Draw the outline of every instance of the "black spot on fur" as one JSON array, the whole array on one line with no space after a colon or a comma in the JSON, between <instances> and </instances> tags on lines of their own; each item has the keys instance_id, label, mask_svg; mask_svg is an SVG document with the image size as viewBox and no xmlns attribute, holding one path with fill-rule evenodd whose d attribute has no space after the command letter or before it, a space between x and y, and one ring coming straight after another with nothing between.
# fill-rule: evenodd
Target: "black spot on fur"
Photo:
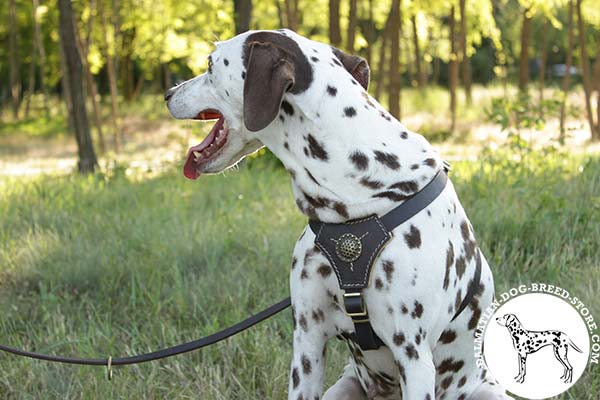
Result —
<instances>
[{"instance_id":1,"label":"black spot on fur","mask_svg":"<svg viewBox=\"0 0 600 400\"><path fill-rule=\"evenodd\" d=\"M362 185L368 188L373 189L379 189L383 187L383 183L377 180L369 180L368 178L364 177L358 182Z\"/></svg>"},{"instance_id":2,"label":"black spot on fur","mask_svg":"<svg viewBox=\"0 0 600 400\"><path fill-rule=\"evenodd\" d=\"M437 367L437 371L439 375L449 372L453 372L455 373L459 371L464 365L464 361L460 360L456 361L452 358L447 358L449 359L444 359Z\"/></svg>"},{"instance_id":3,"label":"black spot on fur","mask_svg":"<svg viewBox=\"0 0 600 400\"><path fill-rule=\"evenodd\" d=\"M246 72L244 71L242 71L241 76L241 77L244 81L246 77Z\"/></svg>"},{"instance_id":4,"label":"black spot on fur","mask_svg":"<svg viewBox=\"0 0 600 400\"><path fill-rule=\"evenodd\" d=\"M284 100L283 100L281 104L281 107L285 113L291 116L294 115L294 109L292 105L288 102Z\"/></svg>"},{"instance_id":5,"label":"black spot on fur","mask_svg":"<svg viewBox=\"0 0 600 400\"><path fill-rule=\"evenodd\" d=\"M392 261L388 260L384 260L382 263L383 265L383 269L386 275L386 280L387 278L388 283L392 283L391 282L392 275L394 271L394 265Z\"/></svg>"},{"instance_id":6,"label":"black spot on fur","mask_svg":"<svg viewBox=\"0 0 600 400\"><path fill-rule=\"evenodd\" d=\"M321 322L325 320L324 312L320 309L317 309L312 311L312 319L317 323Z\"/></svg>"},{"instance_id":7,"label":"black spot on fur","mask_svg":"<svg viewBox=\"0 0 600 400\"><path fill-rule=\"evenodd\" d=\"M363 153L362 152L357 150L357 151L353 152L349 157L350 161L354 164L357 169L363 171L367 169L369 164L369 160L367 156Z\"/></svg>"},{"instance_id":8,"label":"black spot on fur","mask_svg":"<svg viewBox=\"0 0 600 400\"><path fill-rule=\"evenodd\" d=\"M374 198L386 198L393 201L397 202L406 200L409 196L397 193L398 192L390 191L383 191L385 192L380 192L373 195L371 196Z\"/></svg>"},{"instance_id":9,"label":"black spot on fur","mask_svg":"<svg viewBox=\"0 0 600 400\"><path fill-rule=\"evenodd\" d=\"M332 59L333 63L341 67L342 65L338 59L334 57Z\"/></svg>"},{"instance_id":10,"label":"black spot on fur","mask_svg":"<svg viewBox=\"0 0 600 400\"><path fill-rule=\"evenodd\" d=\"M395 183L389 186L388 189L398 189L406 193L413 193L418 191L418 185L416 181L412 180L413 181L404 181Z\"/></svg>"},{"instance_id":11,"label":"black spot on fur","mask_svg":"<svg viewBox=\"0 0 600 400\"><path fill-rule=\"evenodd\" d=\"M329 85L327 87L327 93L331 96L333 97L336 96L338 89L334 87Z\"/></svg>"},{"instance_id":12,"label":"black spot on fur","mask_svg":"<svg viewBox=\"0 0 600 400\"><path fill-rule=\"evenodd\" d=\"M445 275L443 283L443 289L446 290L448 289L449 283L450 272L452 267L454 263L454 256L455 256L452 242L448 241L448 246L446 258L446 268Z\"/></svg>"},{"instance_id":13,"label":"black spot on fur","mask_svg":"<svg viewBox=\"0 0 600 400\"><path fill-rule=\"evenodd\" d=\"M298 320L298 322L300 326L304 332L307 332L307 327L308 329L307 323L306 316L305 318L304 314L301 314Z\"/></svg>"},{"instance_id":14,"label":"black spot on fur","mask_svg":"<svg viewBox=\"0 0 600 400\"><path fill-rule=\"evenodd\" d=\"M431 158L428 158L424 160L423 164L432 168L435 168L437 164L435 159Z\"/></svg>"},{"instance_id":15,"label":"black spot on fur","mask_svg":"<svg viewBox=\"0 0 600 400\"><path fill-rule=\"evenodd\" d=\"M311 134L308 134L307 138L309 146L309 150L310 154L313 158L318 159L324 161L328 160L328 154L322 144L317 141Z\"/></svg>"},{"instance_id":16,"label":"black spot on fur","mask_svg":"<svg viewBox=\"0 0 600 400\"><path fill-rule=\"evenodd\" d=\"M405 347L405 352L408 358L411 359L419 359L419 355L418 352L414 346L415 345L409 344Z\"/></svg>"},{"instance_id":17,"label":"black spot on fur","mask_svg":"<svg viewBox=\"0 0 600 400\"><path fill-rule=\"evenodd\" d=\"M408 133L406 131L402 131L400 135L402 139L407 139L408 137Z\"/></svg>"},{"instance_id":18,"label":"black spot on fur","mask_svg":"<svg viewBox=\"0 0 600 400\"><path fill-rule=\"evenodd\" d=\"M340 202L335 202L334 206L334 210L341 216L345 218L349 218L349 216L346 205Z\"/></svg>"},{"instance_id":19,"label":"black spot on fur","mask_svg":"<svg viewBox=\"0 0 600 400\"><path fill-rule=\"evenodd\" d=\"M456 261L456 272L458 277L461 278L465 272L466 266L465 258L462 256L460 256Z\"/></svg>"},{"instance_id":20,"label":"black spot on fur","mask_svg":"<svg viewBox=\"0 0 600 400\"><path fill-rule=\"evenodd\" d=\"M424 309L423 305L419 302L415 300L414 306L416 306L411 314L411 317L414 319L421 318L421 317L423 313Z\"/></svg>"},{"instance_id":21,"label":"black spot on fur","mask_svg":"<svg viewBox=\"0 0 600 400\"><path fill-rule=\"evenodd\" d=\"M457 336L455 331L453 330L448 329L448 330L443 331L441 335L440 334L439 342L446 344L453 342L456 338Z\"/></svg>"},{"instance_id":22,"label":"black spot on fur","mask_svg":"<svg viewBox=\"0 0 600 400\"><path fill-rule=\"evenodd\" d=\"M229 63L228 59L225 58L223 61L224 61L224 65L227 66L229 65Z\"/></svg>"},{"instance_id":23,"label":"black spot on fur","mask_svg":"<svg viewBox=\"0 0 600 400\"><path fill-rule=\"evenodd\" d=\"M296 265L298 260L297 259L295 256L292 259L292 269L294 269Z\"/></svg>"},{"instance_id":24,"label":"black spot on fur","mask_svg":"<svg viewBox=\"0 0 600 400\"><path fill-rule=\"evenodd\" d=\"M409 233L404 233L404 237L405 241L409 248L413 249L415 248L419 248L421 245L421 236L420 231L418 228L411 224Z\"/></svg>"},{"instance_id":25,"label":"black spot on fur","mask_svg":"<svg viewBox=\"0 0 600 400\"><path fill-rule=\"evenodd\" d=\"M294 367L292 371L292 377L293 389L296 389L298 386L300 381L298 372L297 368Z\"/></svg>"},{"instance_id":26,"label":"black spot on fur","mask_svg":"<svg viewBox=\"0 0 600 400\"><path fill-rule=\"evenodd\" d=\"M353 117L357 115L356 109L353 107L349 106L344 108L344 113L346 117Z\"/></svg>"},{"instance_id":27,"label":"black spot on fur","mask_svg":"<svg viewBox=\"0 0 600 400\"><path fill-rule=\"evenodd\" d=\"M441 387L444 389L448 389L448 388L451 384L453 380L453 377L451 376L447 376L449 377L444 378L441 383Z\"/></svg>"},{"instance_id":28,"label":"black spot on fur","mask_svg":"<svg viewBox=\"0 0 600 400\"><path fill-rule=\"evenodd\" d=\"M396 346L401 346L405 341L405 337L403 333L402 332L398 332L393 335L393 341Z\"/></svg>"},{"instance_id":29,"label":"black spot on fur","mask_svg":"<svg viewBox=\"0 0 600 400\"><path fill-rule=\"evenodd\" d=\"M317 269L317 271L322 277L327 278L332 272L332 270L330 266L326 264L321 264Z\"/></svg>"},{"instance_id":30,"label":"black spot on fur","mask_svg":"<svg viewBox=\"0 0 600 400\"><path fill-rule=\"evenodd\" d=\"M318 62L319 60L317 57L313 56L312 55L311 60L314 62Z\"/></svg>"},{"instance_id":31,"label":"black spot on fur","mask_svg":"<svg viewBox=\"0 0 600 400\"><path fill-rule=\"evenodd\" d=\"M383 287L383 282L379 277L375 279L375 287L377 290L381 290Z\"/></svg>"},{"instance_id":32,"label":"black spot on fur","mask_svg":"<svg viewBox=\"0 0 600 400\"><path fill-rule=\"evenodd\" d=\"M410 170L415 170L419 169L420 166L417 164L412 164L410 168L412 169Z\"/></svg>"},{"instance_id":33,"label":"black spot on fur","mask_svg":"<svg viewBox=\"0 0 600 400\"><path fill-rule=\"evenodd\" d=\"M464 376L458 381L457 386L459 388L465 385L465 384L467 380L466 376Z\"/></svg>"},{"instance_id":34,"label":"black spot on fur","mask_svg":"<svg viewBox=\"0 0 600 400\"><path fill-rule=\"evenodd\" d=\"M401 311L403 314L407 314L408 313L408 309L406 305L402 304L401 307Z\"/></svg>"},{"instance_id":35,"label":"black spot on fur","mask_svg":"<svg viewBox=\"0 0 600 400\"><path fill-rule=\"evenodd\" d=\"M300 277L302 279L307 279L308 277L308 273L306 269L302 269Z\"/></svg>"},{"instance_id":36,"label":"black spot on fur","mask_svg":"<svg viewBox=\"0 0 600 400\"><path fill-rule=\"evenodd\" d=\"M393 170L396 170L400 168L400 164L399 163L398 158L395 154L383 152L377 150L375 151L374 152L375 156L375 160L379 162L389 168Z\"/></svg>"},{"instance_id":37,"label":"black spot on fur","mask_svg":"<svg viewBox=\"0 0 600 400\"><path fill-rule=\"evenodd\" d=\"M303 372L305 375L309 375L312 371L312 368L311 363L307 356L302 354L301 361Z\"/></svg>"}]
</instances>

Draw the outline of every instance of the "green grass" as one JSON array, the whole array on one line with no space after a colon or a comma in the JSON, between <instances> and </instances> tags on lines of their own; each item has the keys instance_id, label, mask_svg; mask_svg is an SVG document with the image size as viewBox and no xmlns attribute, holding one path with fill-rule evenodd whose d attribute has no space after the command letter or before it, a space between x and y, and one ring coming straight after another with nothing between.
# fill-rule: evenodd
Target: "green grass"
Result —
<instances>
[{"instance_id":1,"label":"green grass","mask_svg":"<svg viewBox=\"0 0 600 400\"><path fill-rule=\"evenodd\" d=\"M291 250L306 221L295 209L286 172L261 157L224 176L204 177L194 183L184 180L178 167L151 179L119 173L99 173L86 177L77 176L0 179L0 342L37 351L93 357L126 355L156 349L209 334L287 296ZM477 161L456 162L451 176L464 206L470 216L483 249L495 273L497 292L522 283L537 281L559 284L585 301L600 319L600 246L600 156L571 156L551 150L533 151L517 141L510 147L482 154ZM282 399L286 396L292 327L289 311L246 332L202 351L137 366L116 368L113 382L106 381L104 368L57 365L0 354L0 398L15 399L187 399ZM562 399L596 399L600 390L600 375L596 366ZM335 340L329 345L327 383L331 384L340 372L347 355L344 346Z\"/></svg>"}]
</instances>

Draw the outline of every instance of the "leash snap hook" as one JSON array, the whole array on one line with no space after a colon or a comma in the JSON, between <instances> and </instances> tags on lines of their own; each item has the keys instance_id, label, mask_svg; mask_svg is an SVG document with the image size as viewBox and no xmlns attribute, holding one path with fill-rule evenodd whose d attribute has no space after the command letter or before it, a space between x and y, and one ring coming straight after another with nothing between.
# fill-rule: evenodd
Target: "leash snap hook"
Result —
<instances>
[{"instance_id":1,"label":"leash snap hook","mask_svg":"<svg viewBox=\"0 0 600 400\"><path fill-rule=\"evenodd\" d=\"M113 376L112 362L112 358L110 355L107 360L107 377L108 381L111 381Z\"/></svg>"}]
</instances>

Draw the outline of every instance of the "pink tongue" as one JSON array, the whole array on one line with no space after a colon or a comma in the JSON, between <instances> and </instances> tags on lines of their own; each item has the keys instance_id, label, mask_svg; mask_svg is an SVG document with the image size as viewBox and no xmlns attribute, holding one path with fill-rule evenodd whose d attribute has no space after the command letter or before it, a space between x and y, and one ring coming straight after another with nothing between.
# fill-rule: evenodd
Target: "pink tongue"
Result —
<instances>
[{"instance_id":1,"label":"pink tongue","mask_svg":"<svg viewBox=\"0 0 600 400\"><path fill-rule=\"evenodd\" d=\"M195 155L192 153L195 151L200 152L207 148L210 144L214 141L216 134L223 125L224 121L224 117L221 117L213 127L211 131L207 137L199 144L190 148L188 151L187 158L185 163L183 172L185 177L192 180L196 180L201 174L197 171L197 164L195 161Z\"/></svg>"},{"instance_id":2,"label":"pink tongue","mask_svg":"<svg viewBox=\"0 0 600 400\"><path fill-rule=\"evenodd\" d=\"M192 148L188 151L188 155L184 166L184 170L183 172L185 177L189 179L193 180L197 179L200 175L197 170L196 168L196 164L194 160L195 156L194 156Z\"/></svg>"}]
</instances>

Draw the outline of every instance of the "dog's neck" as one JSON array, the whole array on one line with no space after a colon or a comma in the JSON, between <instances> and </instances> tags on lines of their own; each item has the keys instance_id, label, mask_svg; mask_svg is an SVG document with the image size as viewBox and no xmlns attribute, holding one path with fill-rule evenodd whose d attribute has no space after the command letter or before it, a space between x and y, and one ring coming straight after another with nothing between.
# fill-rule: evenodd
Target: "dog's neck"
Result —
<instances>
[{"instance_id":1,"label":"dog's neck","mask_svg":"<svg viewBox=\"0 0 600 400\"><path fill-rule=\"evenodd\" d=\"M299 209L311 219L337 223L374 214L383 215L400 204L405 198L419 190L431 180L442 166L442 160L427 141L420 135L409 131L388 113L358 85L351 82L350 77L344 76L346 84L336 84L336 94L332 95L333 90L322 84L322 94L317 97L314 91L319 89L318 82L312 84L317 87L300 96L289 96L284 101L280 115L261 136L263 143L282 161L292 178L293 192ZM319 99L317 103L308 101L309 97Z\"/></svg>"}]
</instances>

